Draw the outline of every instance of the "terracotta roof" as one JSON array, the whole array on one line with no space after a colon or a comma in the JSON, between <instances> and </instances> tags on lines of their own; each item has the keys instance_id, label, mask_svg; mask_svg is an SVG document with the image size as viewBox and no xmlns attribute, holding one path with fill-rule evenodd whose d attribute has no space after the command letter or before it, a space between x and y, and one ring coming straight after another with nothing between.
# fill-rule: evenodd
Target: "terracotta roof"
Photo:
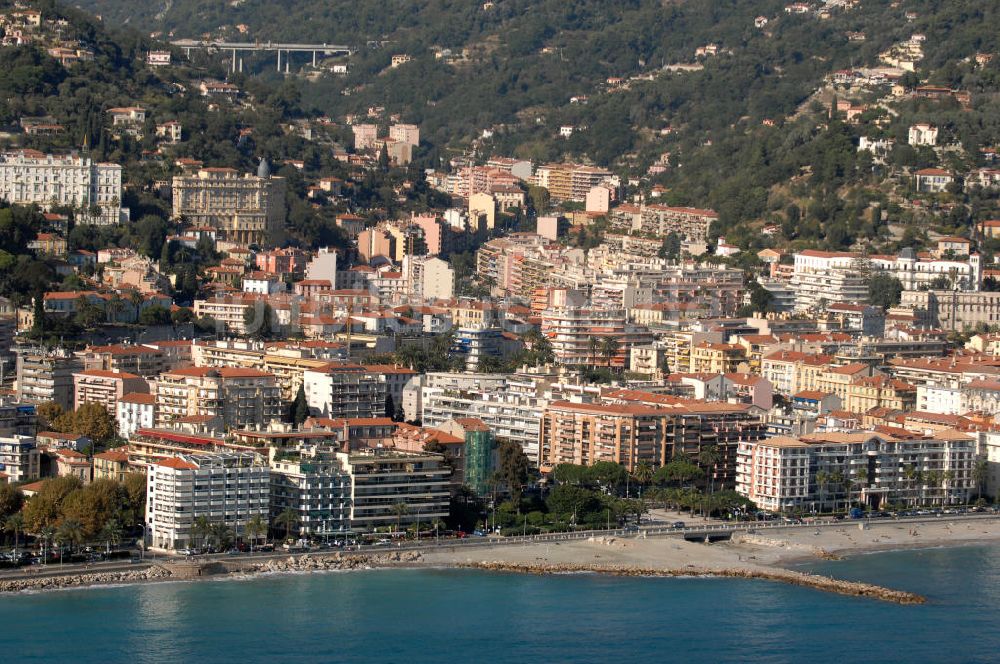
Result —
<instances>
[{"instance_id":1,"label":"terracotta roof","mask_svg":"<svg viewBox=\"0 0 1000 664\"><path fill-rule=\"evenodd\" d=\"M197 465L189 462L177 457L171 457L158 461L156 465L181 470L194 470L199 469Z\"/></svg>"}]
</instances>

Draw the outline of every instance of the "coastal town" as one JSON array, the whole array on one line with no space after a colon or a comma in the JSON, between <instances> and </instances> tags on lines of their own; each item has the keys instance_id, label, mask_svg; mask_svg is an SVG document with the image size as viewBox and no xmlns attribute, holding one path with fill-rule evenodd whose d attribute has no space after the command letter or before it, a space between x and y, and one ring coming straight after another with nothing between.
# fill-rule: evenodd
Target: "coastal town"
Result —
<instances>
[{"instance_id":1,"label":"coastal town","mask_svg":"<svg viewBox=\"0 0 1000 664\"><path fill-rule=\"evenodd\" d=\"M697 573L766 577L790 555L822 557L844 551L996 539L1000 475L1000 138L967 136L994 97L941 82L922 67L929 44L915 12L899 12L908 37L872 54L868 66L830 72L790 113L738 121L763 142L785 131L825 143L829 151L782 170L779 184L728 188L728 197L685 182L700 161L679 123L642 129L665 144L619 161L584 157L590 127L572 114L645 85L691 75L735 54L720 42L698 47L687 60L627 78L614 77L567 100L565 110L527 119L532 141L500 140L512 128L484 122L461 150L427 142L441 128L389 103L338 115L322 114L302 103L297 81L348 77L355 47L249 42L243 23L195 41L159 34L116 48L74 13L0 2L3 101L0 123L0 583L66 565L73 574L106 564L111 581L198 574L216 564L237 572L281 571L288 554L336 554L343 565L448 564L494 569L583 570L602 557L622 569L672 574L698 560ZM845 21L861 2L794 3L775 16L757 16L747 28L766 33L794 21ZM373 77L399 77L429 61L455 69L476 54L396 52ZM995 74L994 52L976 51L956 65L971 78ZM272 86L243 72L273 52L281 82ZM152 556L174 563L173 573L148 565ZM865 43L865 32L848 31L846 44Z\"/></svg>"}]
</instances>

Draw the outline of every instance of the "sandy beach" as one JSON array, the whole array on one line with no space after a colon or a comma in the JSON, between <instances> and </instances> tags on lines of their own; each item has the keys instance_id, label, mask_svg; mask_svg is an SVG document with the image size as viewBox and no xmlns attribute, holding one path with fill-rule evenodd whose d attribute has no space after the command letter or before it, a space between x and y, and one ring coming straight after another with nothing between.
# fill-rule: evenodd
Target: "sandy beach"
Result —
<instances>
[{"instance_id":1,"label":"sandy beach","mask_svg":"<svg viewBox=\"0 0 1000 664\"><path fill-rule=\"evenodd\" d=\"M584 539L510 544L442 545L397 550L382 549L359 552L320 552L252 558L188 560L174 557L139 570L78 572L36 578L29 575L1 575L0 592L19 592L127 583L142 583L213 578L228 574L246 577L269 573L341 571L381 568L440 568L459 567L525 573L591 572L628 576L699 576L712 575L777 581L843 594L868 597L905 604L922 603L925 598L897 589L840 581L795 570L795 562L836 558L884 550L959 546L1000 542L1000 516L957 519L941 518L919 522L877 521L869 523L846 521L834 525L773 528L734 533L732 541L709 543L687 541L678 535L660 536L597 536Z\"/></svg>"},{"instance_id":2,"label":"sandy beach","mask_svg":"<svg viewBox=\"0 0 1000 664\"><path fill-rule=\"evenodd\" d=\"M941 520L921 523L873 522L862 530L857 522L846 521L837 526L784 528L759 530L754 534L736 534L731 542L708 544L685 541L677 537L597 538L589 540L464 549L456 547L433 549L424 553L422 562L429 565L468 565L490 562L529 565L544 564L553 565L626 566L648 569L677 570L689 565L704 568L773 568L808 559L838 557L880 550L961 545L1000 541L1000 517L970 520Z\"/></svg>"}]
</instances>

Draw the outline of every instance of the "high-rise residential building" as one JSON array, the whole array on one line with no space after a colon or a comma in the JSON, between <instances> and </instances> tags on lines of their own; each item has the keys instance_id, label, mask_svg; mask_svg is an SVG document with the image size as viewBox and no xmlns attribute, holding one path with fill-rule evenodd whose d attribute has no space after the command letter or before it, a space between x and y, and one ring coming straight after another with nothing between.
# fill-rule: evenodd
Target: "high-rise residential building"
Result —
<instances>
[{"instance_id":1,"label":"high-rise residential building","mask_svg":"<svg viewBox=\"0 0 1000 664\"><path fill-rule=\"evenodd\" d=\"M455 276L454 271L447 262L434 256L408 256L403 257L403 272L407 283L408 293L411 302L420 303L433 299L449 300L453 297Z\"/></svg>"},{"instance_id":2,"label":"high-rise residential building","mask_svg":"<svg viewBox=\"0 0 1000 664\"><path fill-rule=\"evenodd\" d=\"M211 524L227 526L236 538L245 538L247 522L256 515L267 521L269 512L270 472L268 466L258 455L251 453L220 453L184 455L164 459L150 465L147 470L147 486L146 529L152 548L174 550L200 545L199 536L194 527L196 521L204 516Z\"/></svg>"},{"instance_id":3,"label":"high-rise residential building","mask_svg":"<svg viewBox=\"0 0 1000 664\"><path fill-rule=\"evenodd\" d=\"M562 463L590 466L601 460L622 464L631 473L641 461L657 467L669 462L671 451L667 445L667 430L672 424L671 412L665 408L641 404L586 404L558 401L547 405L541 421L539 467L547 471Z\"/></svg>"},{"instance_id":4,"label":"high-rise residential building","mask_svg":"<svg viewBox=\"0 0 1000 664\"><path fill-rule=\"evenodd\" d=\"M286 215L285 200L285 179L272 176L266 161L262 161L257 175L241 174L232 168L204 168L192 175L174 176L173 181L173 214L175 218L184 217L190 224L214 228L220 240L249 244L253 243L262 244L280 237L284 231Z\"/></svg>"},{"instance_id":5,"label":"high-rise residential building","mask_svg":"<svg viewBox=\"0 0 1000 664\"><path fill-rule=\"evenodd\" d=\"M588 366L623 367L627 365L631 348L636 345L645 346L654 340L647 328L629 323L625 310L594 310L588 307L563 307L548 309L542 313L541 331L551 342L555 359L559 363L566 366Z\"/></svg>"},{"instance_id":6,"label":"high-rise residential building","mask_svg":"<svg viewBox=\"0 0 1000 664\"><path fill-rule=\"evenodd\" d=\"M175 420L191 416L219 417L226 428L261 428L282 417L283 403L281 397L281 390L274 375L258 369L234 367L188 367L165 372L152 382L152 392L156 398L155 418L158 427L165 427Z\"/></svg>"},{"instance_id":7,"label":"high-rise residential building","mask_svg":"<svg viewBox=\"0 0 1000 664\"><path fill-rule=\"evenodd\" d=\"M122 185L122 166L115 164L93 162L90 157L77 154L63 155L48 154L26 149L0 154L0 198L14 204L48 206L55 205L72 207L79 210L78 222L99 225L116 224L127 218L127 210L121 209Z\"/></svg>"},{"instance_id":8,"label":"high-rise residential building","mask_svg":"<svg viewBox=\"0 0 1000 664\"><path fill-rule=\"evenodd\" d=\"M387 384L383 377L359 365L342 362L331 362L323 366L307 369L302 373L303 387L309 408L315 414L325 417L348 418L381 416L385 414Z\"/></svg>"},{"instance_id":9,"label":"high-rise residential building","mask_svg":"<svg viewBox=\"0 0 1000 664\"><path fill-rule=\"evenodd\" d=\"M548 190L552 199L558 201L565 201L584 202L591 189L603 183L612 179L612 172L600 168L569 163L540 165L535 171L533 178L535 184Z\"/></svg>"},{"instance_id":10,"label":"high-rise residential building","mask_svg":"<svg viewBox=\"0 0 1000 664\"><path fill-rule=\"evenodd\" d=\"M876 432L839 433L815 433L798 438L778 437L739 443L737 467L736 490L764 509L780 511L791 509L820 510L838 509L858 500L876 509L889 504L919 505L926 504L950 505L967 502L976 487L972 474L976 459L976 440L969 434L947 430L928 435L908 434L902 437Z\"/></svg>"},{"instance_id":11,"label":"high-rise residential building","mask_svg":"<svg viewBox=\"0 0 1000 664\"><path fill-rule=\"evenodd\" d=\"M347 534L351 529L351 481L342 459L338 457L336 449L328 446L301 445L296 449L289 449L276 452L270 462L270 505L272 520L290 508L298 517L297 532L304 537L326 537Z\"/></svg>"},{"instance_id":12,"label":"high-rise residential building","mask_svg":"<svg viewBox=\"0 0 1000 664\"><path fill-rule=\"evenodd\" d=\"M358 532L370 531L377 527L403 527L420 522L430 529L432 521L448 517L450 496L449 483L451 471L440 454L414 453L374 448L363 451L337 454L351 478L351 529Z\"/></svg>"},{"instance_id":13,"label":"high-rise residential building","mask_svg":"<svg viewBox=\"0 0 1000 664\"><path fill-rule=\"evenodd\" d=\"M73 374L83 369L83 360L63 349L48 350L37 348L19 348L17 360L17 400L37 404L53 401L66 410L72 410L74 406L74 381Z\"/></svg>"},{"instance_id":14,"label":"high-rise residential building","mask_svg":"<svg viewBox=\"0 0 1000 664\"><path fill-rule=\"evenodd\" d=\"M100 369L93 369L80 372L74 374L74 408L77 409L85 403L97 403L101 405L111 414L116 414L116 403L127 394L148 392L148 385L143 378L135 374L119 371L111 371Z\"/></svg>"},{"instance_id":15,"label":"high-rise residential building","mask_svg":"<svg viewBox=\"0 0 1000 664\"><path fill-rule=\"evenodd\" d=\"M8 437L0 437L0 474L4 475L3 483L17 483L38 479L40 471L40 459L35 438L30 436L15 434Z\"/></svg>"}]
</instances>

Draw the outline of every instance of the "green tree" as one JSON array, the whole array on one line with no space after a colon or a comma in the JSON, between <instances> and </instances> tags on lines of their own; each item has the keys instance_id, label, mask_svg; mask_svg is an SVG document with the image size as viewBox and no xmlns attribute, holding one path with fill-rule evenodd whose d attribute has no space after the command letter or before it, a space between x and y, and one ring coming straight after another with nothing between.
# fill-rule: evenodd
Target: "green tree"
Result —
<instances>
[{"instance_id":1,"label":"green tree","mask_svg":"<svg viewBox=\"0 0 1000 664\"><path fill-rule=\"evenodd\" d=\"M207 516L202 515L195 518L191 528L192 548L194 545L193 539L197 538L201 547L204 547L212 531L212 524Z\"/></svg>"},{"instance_id":2,"label":"green tree","mask_svg":"<svg viewBox=\"0 0 1000 664\"><path fill-rule=\"evenodd\" d=\"M108 412L106 408L100 404L92 402L82 404L76 411L66 413L56 419L52 424L54 429L61 432L74 434L88 437L97 444L105 443L115 437L117 432L117 422Z\"/></svg>"},{"instance_id":3,"label":"green tree","mask_svg":"<svg viewBox=\"0 0 1000 664\"><path fill-rule=\"evenodd\" d=\"M289 417L290 421L297 425L303 424L309 416L309 409L303 385L300 385L295 398L289 407Z\"/></svg>"},{"instance_id":4,"label":"green tree","mask_svg":"<svg viewBox=\"0 0 1000 664\"><path fill-rule=\"evenodd\" d=\"M58 527L56 533L57 541L63 544L69 544L71 547L71 551L75 551L85 540L85 529L79 521L69 518L63 520Z\"/></svg>"},{"instance_id":5,"label":"green tree","mask_svg":"<svg viewBox=\"0 0 1000 664\"><path fill-rule=\"evenodd\" d=\"M19 545L19 536L24 530L25 523L24 516L19 512L8 515L4 521L4 530L9 533L13 533L14 537L14 551L17 552Z\"/></svg>"},{"instance_id":6,"label":"green tree","mask_svg":"<svg viewBox=\"0 0 1000 664\"><path fill-rule=\"evenodd\" d=\"M530 476L530 464L520 444L505 439L498 444L498 458L497 477L506 488L512 500L518 507L519 513L521 496Z\"/></svg>"},{"instance_id":7,"label":"green tree","mask_svg":"<svg viewBox=\"0 0 1000 664\"><path fill-rule=\"evenodd\" d=\"M698 457L700 465L706 469L709 479L709 487L710 495L714 493L714 483L717 466L722 460L722 455L717 445L706 445L700 449Z\"/></svg>"},{"instance_id":8,"label":"green tree","mask_svg":"<svg viewBox=\"0 0 1000 664\"><path fill-rule=\"evenodd\" d=\"M113 547L116 548L121 541L124 531L120 522L116 519L110 519L104 525L98 538L106 542L106 549L109 554Z\"/></svg>"},{"instance_id":9,"label":"green tree","mask_svg":"<svg viewBox=\"0 0 1000 664\"><path fill-rule=\"evenodd\" d=\"M396 530L397 534L401 529L401 519L409 513L409 506L404 502L397 502L392 506L392 510L397 519Z\"/></svg>"},{"instance_id":10,"label":"green tree","mask_svg":"<svg viewBox=\"0 0 1000 664\"><path fill-rule=\"evenodd\" d=\"M273 526L284 528L285 538L286 542L290 537L291 531L298 528L300 520L298 513L294 510L290 508L285 508L273 521Z\"/></svg>"},{"instance_id":11,"label":"green tree","mask_svg":"<svg viewBox=\"0 0 1000 664\"><path fill-rule=\"evenodd\" d=\"M23 511L25 522L26 532L38 534L43 528L55 525L61 514L61 508L68 495L77 490L81 485L80 479L72 476L64 476L45 480L35 496L25 504Z\"/></svg>"},{"instance_id":12,"label":"green tree","mask_svg":"<svg viewBox=\"0 0 1000 664\"><path fill-rule=\"evenodd\" d=\"M254 514L248 521L245 527L245 531L249 544L251 553L253 552L253 548L258 538L267 533L268 529L268 524L266 519L260 514Z\"/></svg>"},{"instance_id":13,"label":"green tree","mask_svg":"<svg viewBox=\"0 0 1000 664\"><path fill-rule=\"evenodd\" d=\"M989 473L989 463L985 460L979 460L974 464L972 472L972 478L976 485L977 495L977 499L981 499L982 495L983 487L987 480Z\"/></svg>"},{"instance_id":14,"label":"green tree","mask_svg":"<svg viewBox=\"0 0 1000 664\"><path fill-rule=\"evenodd\" d=\"M881 307L887 309L899 304L903 290L903 286L899 279L890 275L884 274L874 274L869 281L869 300L872 305Z\"/></svg>"},{"instance_id":15,"label":"green tree","mask_svg":"<svg viewBox=\"0 0 1000 664\"><path fill-rule=\"evenodd\" d=\"M24 503L24 495L21 490L11 484L0 484L0 521L3 521L12 515L20 511Z\"/></svg>"}]
</instances>

